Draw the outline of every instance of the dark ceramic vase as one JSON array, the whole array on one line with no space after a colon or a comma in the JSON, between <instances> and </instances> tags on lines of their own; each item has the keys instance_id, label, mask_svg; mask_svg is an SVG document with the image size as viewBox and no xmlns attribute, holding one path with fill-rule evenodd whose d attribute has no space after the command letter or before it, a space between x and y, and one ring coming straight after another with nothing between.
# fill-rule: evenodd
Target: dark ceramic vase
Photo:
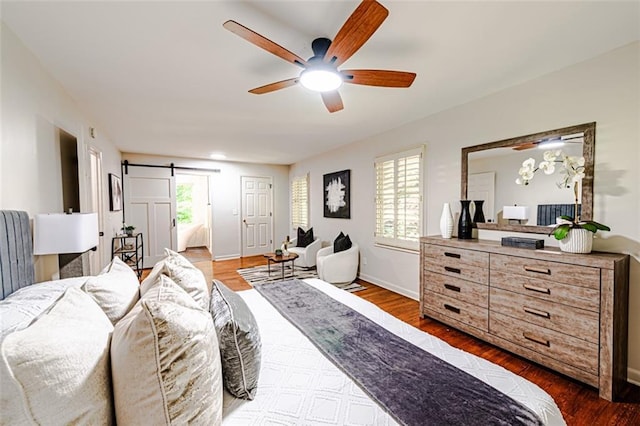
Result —
<instances>
[{"instance_id":1,"label":"dark ceramic vase","mask_svg":"<svg viewBox=\"0 0 640 426\"><path fill-rule=\"evenodd\" d=\"M473 223L485 223L485 217L483 211L483 206L484 200L474 200L475 210L474 216L473 219Z\"/></svg>"},{"instance_id":2,"label":"dark ceramic vase","mask_svg":"<svg viewBox=\"0 0 640 426\"><path fill-rule=\"evenodd\" d=\"M472 239L473 222L471 217L470 210L470 206L471 200L460 200L462 210L461 211L458 223L458 239Z\"/></svg>"}]
</instances>

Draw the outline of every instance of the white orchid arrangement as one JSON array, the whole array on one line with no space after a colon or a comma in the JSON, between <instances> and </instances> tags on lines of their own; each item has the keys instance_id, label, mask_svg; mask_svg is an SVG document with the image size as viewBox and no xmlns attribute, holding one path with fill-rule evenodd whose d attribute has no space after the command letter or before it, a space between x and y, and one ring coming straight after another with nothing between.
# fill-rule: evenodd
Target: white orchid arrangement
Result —
<instances>
[{"instance_id":1,"label":"white orchid arrangement","mask_svg":"<svg viewBox=\"0 0 640 426\"><path fill-rule=\"evenodd\" d=\"M546 175L550 175L554 173L556 168L556 163L562 164L561 172L563 176L563 180L557 183L558 188L569 188L573 186L576 192L578 184L585 176L585 161L584 157L580 157L568 156L559 149L554 151L546 151L543 155L543 159L536 168L534 158L529 158L523 162L519 172L520 177L516 179L516 184L528 185L530 181L538 170L542 170Z\"/></svg>"},{"instance_id":2,"label":"white orchid arrangement","mask_svg":"<svg viewBox=\"0 0 640 426\"><path fill-rule=\"evenodd\" d=\"M520 185L528 185L537 171L542 170L546 175L550 175L554 173L556 169L556 164L561 164L562 181L557 183L558 188L569 188L573 187L574 195L574 206L575 217L565 216L560 217L567 222L556 226L549 235L553 234L556 239L560 240L564 239L572 228L583 228L595 233L599 230L611 231L609 227L594 221L588 221L580 222L578 213L578 196L579 184L585 176L585 161L584 157L568 156L560 150L544 152L542 161L536 167L534 158L529 158L523 162L519 172L520 177L516 179L516 183Z\"/></svg>"}]
</instances>

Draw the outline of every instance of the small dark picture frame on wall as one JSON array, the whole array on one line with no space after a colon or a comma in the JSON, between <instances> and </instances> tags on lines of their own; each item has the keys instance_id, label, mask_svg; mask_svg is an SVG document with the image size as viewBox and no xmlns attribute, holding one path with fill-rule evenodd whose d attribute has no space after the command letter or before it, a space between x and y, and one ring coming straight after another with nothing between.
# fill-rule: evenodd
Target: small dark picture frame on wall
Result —
<instances>
[{"instance_id":1,"label":"small dark picture frame on wall","mask_svg":"<svg viewBox=\"0 0 640 426\"><path fill-rule=\"evenodd\" d=\"M323 175L323 193L324 217L331 218L335 218L350 219L350 170L344 170L342 171L330 173Z\"/></svg>"},{"instance_id":2,"label":"small dark picture frame on wall","mask_svg":"<svg viewBox=\"0 0 640 426\"><path fill-rule=\"evenodd\" d=\"M123 198L121 181L119 176L109 173L109 189L110 211L118 211L122 210Z\"/></svg>"}]
</instances>

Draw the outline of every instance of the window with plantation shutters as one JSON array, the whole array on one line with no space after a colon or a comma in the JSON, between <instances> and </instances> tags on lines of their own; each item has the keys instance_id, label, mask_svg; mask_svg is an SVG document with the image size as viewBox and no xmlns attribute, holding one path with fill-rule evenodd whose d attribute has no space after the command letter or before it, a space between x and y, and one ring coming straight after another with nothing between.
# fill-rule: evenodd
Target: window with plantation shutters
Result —
<instances>
[{"instance_id":1,"label":"window with plantation shutters","mask_svg":"<svg viewBox=\"0 0 640 426\"><path fill-rule=\"evenodd\" d=\"M308 173L307 175L294 178L291 184L291 211L292 229L296 230L299 226L306 230L309 224L309 196Z\"/></svg>"},{"instance_id":2,"label":"window with plantation shutters","mask_svg":"<svg viewBox=\"0 0 640 426\"><path fill-rule=\"evenodd\" d=\"M422 148L418 148L378 158L375 161L376 187L376 218L375 243L395 247L413 250L419 250L419 239L422 229L422 178L423 174L422 165Z\"/></svg>"}]
</instances>

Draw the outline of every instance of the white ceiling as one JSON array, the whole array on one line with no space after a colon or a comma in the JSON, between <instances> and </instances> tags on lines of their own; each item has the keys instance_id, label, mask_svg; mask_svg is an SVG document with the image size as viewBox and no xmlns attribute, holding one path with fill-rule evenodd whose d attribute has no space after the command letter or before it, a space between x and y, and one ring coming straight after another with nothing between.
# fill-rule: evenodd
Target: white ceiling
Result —
<instances>
[{"instance_id":1,"label":"white ceiling","mask_svg":"<svg viewBox=\"0 0 640 426\"><path fill-rule=\"evenodd\" d=\"M359 1L267 1L127 2L105 1L65 2L1 2L1 17L94 121L99 132L105 133L123 151L207 159L212 152L225 152L228 160L278 164L289 164L348 143L353 142L587 59L640 38L640 2L520 2L443 2L382 0L390 15L369 41L342 67L414 71L418 75L411 89L397 89L344 85L340 90L346 109L330 115L318 95L298 86L263 95L248 94L250 88L297 76L300 69L262 50L221 27L224 21L233 19L305 58L312 56L310 42L317 37L333 38Z\"/></svg>"}]
</instances>

